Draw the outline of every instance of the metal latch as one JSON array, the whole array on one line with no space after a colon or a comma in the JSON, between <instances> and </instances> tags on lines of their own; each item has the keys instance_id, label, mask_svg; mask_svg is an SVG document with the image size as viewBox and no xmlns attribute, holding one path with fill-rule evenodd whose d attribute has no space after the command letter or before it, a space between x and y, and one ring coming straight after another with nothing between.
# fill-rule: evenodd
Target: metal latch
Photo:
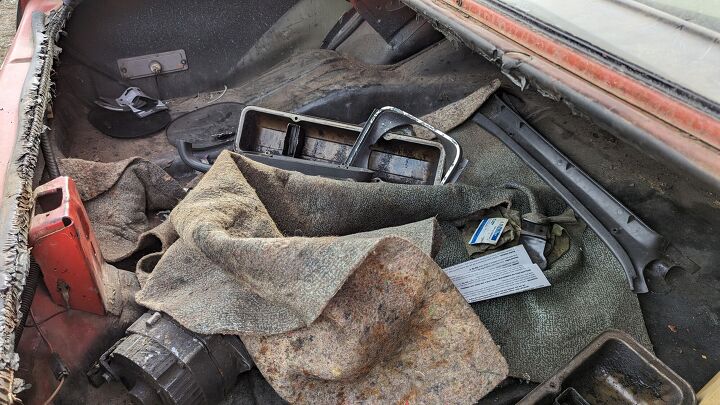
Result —
<instances>
[{"instance_id":1,"label":"metal latch","mask_svg":"<svg viewBox=\"0 0 720 405\"><path fill-rule=\"evenodd\" d=\"M121 75L125 79L135 79L153 76L187 70L189 68L187 58L184 50L176 50L167 52L120 59L117 62Z\"/></svg>"}]
</instances>

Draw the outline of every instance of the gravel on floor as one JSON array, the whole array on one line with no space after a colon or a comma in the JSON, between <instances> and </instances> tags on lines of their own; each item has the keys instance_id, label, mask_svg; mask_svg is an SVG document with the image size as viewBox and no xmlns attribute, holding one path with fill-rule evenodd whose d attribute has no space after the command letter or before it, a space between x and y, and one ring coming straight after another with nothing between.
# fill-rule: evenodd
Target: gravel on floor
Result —
<instances>
[{"instance_id":1,"label":"gravel on floor","mask_svg":"<svg viewBox=\"0 0 720 405\"><path fill-rule=\"evenodd\" d=\"M16 24L17 0L0 0L0 61L4 60L4 58L15 34Z\"/></svg>"}]
</instances>

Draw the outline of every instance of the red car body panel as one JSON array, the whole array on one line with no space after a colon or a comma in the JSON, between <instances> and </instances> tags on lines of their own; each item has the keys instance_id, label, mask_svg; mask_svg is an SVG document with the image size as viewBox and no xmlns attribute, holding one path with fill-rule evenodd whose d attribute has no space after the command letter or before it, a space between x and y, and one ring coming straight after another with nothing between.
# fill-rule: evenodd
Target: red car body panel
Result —
<instances>
[{"instance_id":1,"label":"red car body panel","mask_svg":"<svg viewBox=\"0 0 720 405\"><path fill-rule=\"evenodd\" d=\"M0 69L0 191L4 191L4 187L7 170L17 140L20 111L20 102L25 81L28 74L34 50L32 26L32 12L39 11L45 13L57 8L63 3L59 0L28 0L25 6L23 16L11 46Z\"/></svg>"},{"instance_id":2,"label":"red car body panel","mask_svg":"<svg viewBox=\"0 0 720 405\"><path fill-rule=\"evenodd\" d=\"M669 96L623 74L545 36L473 0L459 2L451 0L439 0L457 10L467 13L471 18L513 41L524 46L543 58L570 71L585 80L630 103L664 121L692 135L716 148L720 148L720 121L709 115L692 108Z\"/></svg>"}]
</instances>

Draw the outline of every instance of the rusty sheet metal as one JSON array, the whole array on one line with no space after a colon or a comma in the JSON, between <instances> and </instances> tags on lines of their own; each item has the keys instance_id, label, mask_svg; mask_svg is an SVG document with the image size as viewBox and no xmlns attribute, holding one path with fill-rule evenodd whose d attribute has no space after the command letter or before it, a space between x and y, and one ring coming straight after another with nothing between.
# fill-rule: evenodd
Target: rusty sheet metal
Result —
<instances>
[{"instance_id":1,"label":"rusty sheet metal","mask_svg":"<svg viewBox=\"0 0 720 405\"><path fill-rule=\"evenodd\" d=\"M670 161L685 169L691 169L710 183L720 187L720 121L644 84L605 66L587 56L530 29L526 26L474 1L436 0L405 0L405 3L432 20L451 36L459 37L472 48L503 66L505 73L511 75L513 71L525 75L517 80L523 86L529 78L547 95L568 102L570 93L582 97L588 107L600 110L600 119L613 128L634 128L650 135L627 140L659 159Z\"/></svg>"}]
</instances>

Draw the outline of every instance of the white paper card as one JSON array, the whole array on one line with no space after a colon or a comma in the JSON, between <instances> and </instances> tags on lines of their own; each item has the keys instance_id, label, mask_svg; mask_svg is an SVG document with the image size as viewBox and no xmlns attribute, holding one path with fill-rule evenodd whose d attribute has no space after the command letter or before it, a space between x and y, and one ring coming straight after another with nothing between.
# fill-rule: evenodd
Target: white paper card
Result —
<instances>
[{"instance_id":1,"label":"white paper card","mask_svg":"<svg viewBox=\"0 0 720 405\"><path fill-rule=\"evenodd\" d=\"M505 218L486 218L481 221L477 229L470 240L469 244L473 245L478 244L487 244L496 245L501 237L503 231L509 220Z\"/></svg>"},{"instance_id":2,"label":"white paper card","mask_svg":"<svg viewBox=\"0 0 720 405\"><path fill-rule=\"evenodd\" d=\"M524 247L521 245L450 267L444 270L468 303L472 303L540 288L547 287L551 285L542 271L537 265L533 264Z\"/></svg>"}]
</instances>

